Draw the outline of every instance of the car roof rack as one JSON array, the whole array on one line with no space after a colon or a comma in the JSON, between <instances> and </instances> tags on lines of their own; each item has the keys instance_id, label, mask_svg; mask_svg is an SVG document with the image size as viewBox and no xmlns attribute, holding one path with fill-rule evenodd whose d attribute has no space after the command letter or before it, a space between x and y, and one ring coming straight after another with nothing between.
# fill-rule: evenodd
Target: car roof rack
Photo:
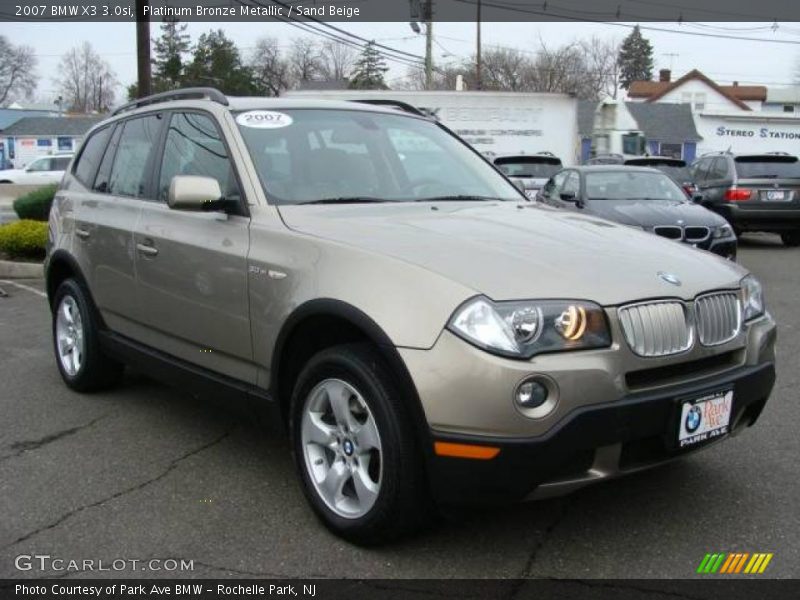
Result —
<instances>
[{"instance_id":1,"label":"car roof rack","mask_svg":"<svg viewBox=\"0 0 800 600\"><path fill-rule=\"evenodd\" d=\"M430 119L435 119L434 115L426 111L420 109L408 103L391 99L357 99L350 101L360 103L381 106L387 106L399 109L405 112Z\"/></svg>"},{"instance_id":2,"label":"car roof rack","mask_svg":"<svg viewBox=\"0 0 800 600\"><path fill-rule=\"evenodd\" d=\"M227 107L229 102L226 96L217 89L209 87L193 87L164 92L151 95L130 102L119 107L112 112L113 116L141 107L173 100L190 99L207 99Z\"/></svg>"}]
</instances>

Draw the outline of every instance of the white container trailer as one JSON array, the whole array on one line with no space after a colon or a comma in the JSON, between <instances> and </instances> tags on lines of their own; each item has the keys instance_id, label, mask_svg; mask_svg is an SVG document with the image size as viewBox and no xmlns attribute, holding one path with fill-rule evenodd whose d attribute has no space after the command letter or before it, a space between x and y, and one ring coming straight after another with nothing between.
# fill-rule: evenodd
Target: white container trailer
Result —
<instances>
[{"instance_id":1,"label":"white container trailer","mask_svg":"<svg viewBox=\"0 0 800 600\"><path fill-rule=\"evenodd\" d=\"M479 151L488 155L554 153L566 165L576 164L579 156L578 118L578 100L568 94L459 91L415 91L303 90L286 92L285 96L342 100L359 100L368 99L400 101L428 111Z\"/></svg>"}]
</instances>

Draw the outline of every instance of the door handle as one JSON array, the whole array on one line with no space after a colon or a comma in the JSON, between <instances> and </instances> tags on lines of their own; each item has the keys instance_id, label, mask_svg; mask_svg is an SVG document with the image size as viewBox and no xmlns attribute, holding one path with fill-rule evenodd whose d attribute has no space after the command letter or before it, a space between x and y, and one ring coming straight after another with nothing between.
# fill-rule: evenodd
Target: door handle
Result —
<instances>
[{"instance_id":1,"label":"door handle","mask_svg":"<svg viewBox=\"0 0 800 600\"><path fill-rule=\"evenodd\" d=\"M150 256L154 256L158 254L158 249L151 245L140 243L138 243L136 247L141 253Z\"/></svg>"},{"instance_id":2,"label":"door handle","mask_svg":"<svg viewBox=\"0 0 800 600\"><path fill-rule=\"evenodd\" d=\"M90 232L87 230L79 228L76 227L74 231L77 236L82 239L86 239L90 237Z\"/></svg>"}]
</instances>

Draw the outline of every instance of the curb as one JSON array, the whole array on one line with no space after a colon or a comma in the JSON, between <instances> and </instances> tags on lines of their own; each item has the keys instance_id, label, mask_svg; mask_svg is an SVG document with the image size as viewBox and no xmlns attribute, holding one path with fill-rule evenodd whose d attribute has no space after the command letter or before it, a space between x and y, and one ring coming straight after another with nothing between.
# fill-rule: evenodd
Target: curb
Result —
<instances>
[{"instance_id":1,"label":"curb","mask_svg":"<svg viewBox=\"0 0 800 600\"><path fill-rule=\"evenodd\" d=\"M0 278L7 279L41 279L44 275L42 263L19 262L13 261L0 260Z\"/></svg>"}]
</instances>

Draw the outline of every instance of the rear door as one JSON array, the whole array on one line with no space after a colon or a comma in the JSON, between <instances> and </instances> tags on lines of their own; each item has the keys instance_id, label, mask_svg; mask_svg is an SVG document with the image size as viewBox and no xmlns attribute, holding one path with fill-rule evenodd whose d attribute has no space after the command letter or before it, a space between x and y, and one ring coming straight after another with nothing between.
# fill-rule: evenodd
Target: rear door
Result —
<instances>
[{"instance_id":1,"label":"rear door","mask_svg":"<svg viewBox=\"0 0 800 600\"><path fill-rule=\"evenodd\" d=\"M153 174L154 201L145 203L135 235L138 304L146 329L141 333L145 342L181 359L240 380L255 383L256 373L252 360L247 283L247 257L249 246L249 219L237 174L218 124L208 112L176 111L166 115L167 128L163 138L161 154ZM170 209L167 204L168 190L173 177L179 175L196 175L216 178L227 199L238 200L240 208L231 214L192 212Z\"/></svg>"}]
</instances>

